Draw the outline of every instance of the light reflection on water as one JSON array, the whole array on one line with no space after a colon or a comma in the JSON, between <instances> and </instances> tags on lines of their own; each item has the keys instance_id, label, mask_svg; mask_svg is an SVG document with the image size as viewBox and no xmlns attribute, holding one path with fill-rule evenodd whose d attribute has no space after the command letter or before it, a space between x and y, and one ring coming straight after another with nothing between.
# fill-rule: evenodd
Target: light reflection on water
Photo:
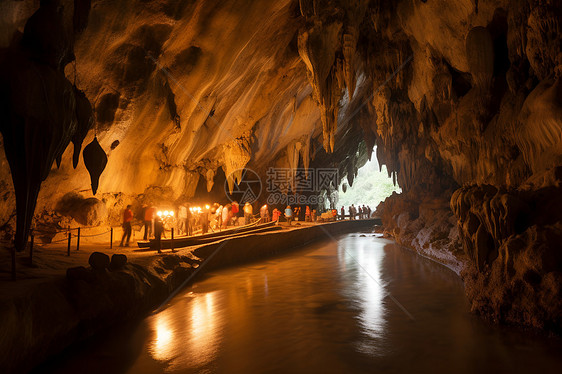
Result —
<instances>
[{"instance_id":1,"label":"light reflection on water","mask_svg":"<svg viewBox=\"0 0 562 374\"><path fill-rule=\"evenodd\" d=\"M562 362L562 345L559 340L540 338L519 332L489 326L470 314L460 279L448 269L420 257L383 239L355 234L342 237L336 242L327 242L313 245L286 256L242 267L218 271L209 275L174 299L167 309L146 319L135 331L113 339L114 344L103 343L96 348L69 358L55 372L110 373L370 373L374 372L395 373L411 372L422 373L529 372L557 372ZM410 319L387 295L399 301L415 319Z\"/></svg>"},{"instance_id":2,"label":"light reflection on water","mask_svg":"<svg viewBox=\"0 0 562 374\"><path fill-rule=\"evenodd\" d=\"M347 287L342 290L342 297L353 300L359 310L358 320L365 338L357 342L358 350L363 353L373 355L384 354L384 344L385 312L384 298L385 294L384 283L381 277L382 263L385 254L384 250L373 250L372 243L366 240L361 240L355 243L354 254L350 253L346 247L350 246L349 239L339 240L337 251L342 275L350 275L349 284L355 286ZM346 269L354 269L349 271Z\"/></svg>"}]
</instances>

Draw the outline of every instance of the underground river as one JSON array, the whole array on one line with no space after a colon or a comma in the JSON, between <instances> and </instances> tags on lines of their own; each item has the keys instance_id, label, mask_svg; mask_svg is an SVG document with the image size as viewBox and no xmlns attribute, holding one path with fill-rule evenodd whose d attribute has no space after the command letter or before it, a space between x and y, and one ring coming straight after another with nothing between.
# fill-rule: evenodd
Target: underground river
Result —
<instances>
[{"instance_id":1,"label":"underground river","mask_svg":"<svg viewBox=\"0 0 562 374\"><path fill-rule=\"evenodd\" d=\"M337 240L314 244L282 256L240 267L211 272L175 297L166 308L132 327L116 330L104 338L68 352L35 370L39 372L76 373L285 373L394 373L413 372L420 373L539 372L544 373L557 372L562 365L562 341L487 324L470 313L460 278L448 269L372 234L357 233L341 236Z\"/></svg>"}]
</instances>

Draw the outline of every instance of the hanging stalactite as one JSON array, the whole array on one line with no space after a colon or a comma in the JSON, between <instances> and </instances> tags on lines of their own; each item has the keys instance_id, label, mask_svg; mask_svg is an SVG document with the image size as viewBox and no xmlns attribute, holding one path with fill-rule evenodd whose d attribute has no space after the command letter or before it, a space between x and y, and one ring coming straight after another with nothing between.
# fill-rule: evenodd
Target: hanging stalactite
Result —
<instances>
[{"instance_id":1,"label":"hanging stalactite","mask_svg":"<svg viewBox=\"0 0 562 374\"><path fill-rule=\"evenodd\" d=\"M102 173L106 166L108 159L106 154L95 136L91 143L87 145L84 149L83 154L84 162L89 173L90 174L92 191L93 195L97 194L97 190L99 185L99 179Z\"/></svg>"}]
</instances>

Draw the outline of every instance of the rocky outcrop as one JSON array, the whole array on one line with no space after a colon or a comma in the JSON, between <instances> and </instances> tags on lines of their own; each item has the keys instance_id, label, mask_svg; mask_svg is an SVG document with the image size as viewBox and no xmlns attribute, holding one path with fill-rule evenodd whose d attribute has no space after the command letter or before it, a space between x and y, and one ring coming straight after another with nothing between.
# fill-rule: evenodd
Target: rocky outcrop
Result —
<instances>
[{"instance_id":1,"label":"rocky outcrop","mask_svg":"<svg viewBox=\"0 0 562 374\"><path fill-rule=\"evenodd\" d=\"M558 250L562 234L561 215L562 201L561 186L562 170L558 168L515 189L499 188L489 185L463 187L455 192L451 200L451 208L459 219L459 229L466 253L471 259L463 274L468 294L472 302L472 308L497 321L521 322L537 328L560 333L562 310L562 251Z\"/></svg>"},{"instance_id":2,"label":"rocky outcrop","mask_svg":"<svg viewBox=\"0 0 562 374\"><path fill-rule=\"evenodd\" d=\"M162 302L194 272L201 260L191 256L165 255L147 267L127 262L124 255L113 254L111 262L106 254L94 251L89 260L91 267L87 268L82 266L67 269L65 278L41 282L16 296L2 299L0 311L3 322L3 330L0 336L0 345L3 351L0 361L0 369L5 373L26 372L51 355L58 353L67 346L95 335L121 324L143 317Z\"/></svg>"}]
</instances>

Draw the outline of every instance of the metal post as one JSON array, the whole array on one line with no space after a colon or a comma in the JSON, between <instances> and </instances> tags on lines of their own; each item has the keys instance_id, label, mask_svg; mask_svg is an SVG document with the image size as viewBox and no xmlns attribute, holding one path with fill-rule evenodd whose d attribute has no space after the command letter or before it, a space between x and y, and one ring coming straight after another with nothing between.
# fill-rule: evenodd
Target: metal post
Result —
<instances>
[{"instance_id":1,"label":"metal post","mask_svg":"<svg viewBox=\"0 0 562 374\"><path fill-rule=\"evenodd\" d=\"M12 280L15 281L16 279L16 251L15 247L11 249L12 259Z\"/></svg>"},{"instance_id":2,"label":"metal post","mask_svg":"<svg viewBox=\"0 0 562 374\"><path fill-rule=\"evenodd\" d=\"M70 256L71 237L71 231L69 227L68 234L68 239L67 252L67 256Z\"/></svg>"},{"instance_id":3,"label":"metal post","mask_svg":"<svg viewBox=\"0 0 562 374\"><path fill-rule=\"evenodd\" d=\"M171 231L171 250L174 251L174 229L172 226Z\"/></svg>"},{"instance_id":4,"label":"metal post","mask_svg":"<svg viewBox=\"0 0 562 374\"><path fill-rule=\"evenodd\" d=\"M111 227L110 230L110 249L112 249L113 241L113 227Z\"/></svg>"},{"instance_id":5,"label":"metal post","mask_svg":"<svg viewBox=\"0 0 562 374\"><path fill-rule=\"evenodd\" d=\"M79 251L80 241L80 232L81 228L79 227L78 226L77 233L77 239L76 250Z\"/></svg>"},{"instance_id":6,"label":"metal post","mask_svg":"<svg viewBox=\"0 0 562 374\"><path fill-rule=\"evenodd\" d=\"M31 230L30 237L30 245L29 256L29 260L30 266L32 265L33 257L33 253L34 239L34 235L33 230Z\"/></svg>"}]
</instances>

